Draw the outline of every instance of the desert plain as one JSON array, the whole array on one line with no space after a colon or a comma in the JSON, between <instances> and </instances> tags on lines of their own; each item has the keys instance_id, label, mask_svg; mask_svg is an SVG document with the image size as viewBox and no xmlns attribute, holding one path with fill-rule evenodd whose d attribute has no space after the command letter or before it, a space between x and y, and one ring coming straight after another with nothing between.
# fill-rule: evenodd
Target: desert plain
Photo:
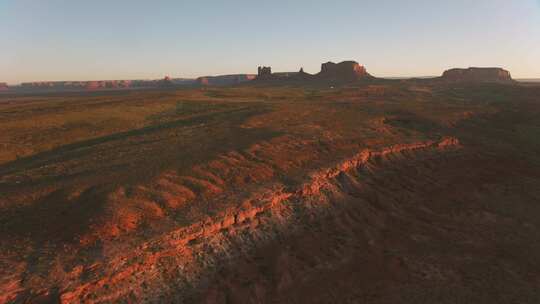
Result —
<instances>
[{"instance_id":1,"label":"desert plain","mask_svg":"<svg viewBox=\"0 0 540 304\"><path fill-rule=\"evenodd\" d=\"M253 81L227 86L164 87L155 89L0 94L0 303L471 303L540 303L540 85L532 83L478 81L398 80L370 78L354 81Z\"/></svg>"}]
</instances>

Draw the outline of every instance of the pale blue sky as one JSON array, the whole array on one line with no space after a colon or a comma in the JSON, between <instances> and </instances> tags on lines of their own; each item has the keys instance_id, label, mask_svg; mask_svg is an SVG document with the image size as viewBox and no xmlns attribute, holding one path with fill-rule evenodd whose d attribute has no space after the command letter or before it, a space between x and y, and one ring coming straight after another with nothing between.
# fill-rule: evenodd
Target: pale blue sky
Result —
<instances>
[{"instance_id":1,"label":"pale blue sky","mask_svg":"<svg viewBox=\"0 0 540 304\"><path fill-rule=\"evenodd\" d=\"M258 65L271 65L275 71L298 70L302 65L307 72L317 72L324 61L357 60L375 76L408 76L437 75L449 67L500 66L509 69L515 77L540 77L540 0L451 0L445 1L423 0L396 1L326 0L276 0L272 1L244 0L201 1L53 0L0 0L0 82L16 83L25 81L158 78L163 76L184 77L233 73L255 73Z\"/></svg>"}]
</instances>

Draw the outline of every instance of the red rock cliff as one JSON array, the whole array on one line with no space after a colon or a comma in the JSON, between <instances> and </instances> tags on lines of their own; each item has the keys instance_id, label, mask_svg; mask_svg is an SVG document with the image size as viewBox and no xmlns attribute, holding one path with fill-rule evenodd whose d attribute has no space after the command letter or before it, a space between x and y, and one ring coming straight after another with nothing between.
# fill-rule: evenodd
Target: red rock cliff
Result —
<instances>
[{"instance_id":1,"label":"red rock cliff","mask_svg":"<svg viewBox=\"0 0 540 304\"><path fill-rule=\"evenodd\" d=\"M371 77L367 72L364 66L361 65L354 61L344 61L339 63L328 62L321 65L321 71L317 75L318 77L327 79L344 80L355 80L363 78Z\"/></svg>"}]
</instances>

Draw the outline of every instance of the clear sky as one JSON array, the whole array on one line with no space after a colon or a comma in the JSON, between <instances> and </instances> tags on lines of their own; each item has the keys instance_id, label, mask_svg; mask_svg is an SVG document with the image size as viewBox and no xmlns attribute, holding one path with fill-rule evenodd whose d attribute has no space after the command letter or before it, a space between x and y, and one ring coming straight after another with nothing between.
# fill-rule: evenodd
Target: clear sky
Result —
<instances>
[{"instance_id":1,"label":"clear sky","mask_svg":"<svg viewBox=\"0 0 540 304\"><path fill-rule=\"evenodd\" d=\"M485 66L500 66L509 69L515 78L540 77L540 0L370 0L245 0L150 1L124 0L0 0L0 82L17 83L26 81L159 78L164 76L187 77L233 73L255 73L258 65L271 65L274 71L294 71L302 67L308 72L317 72L324 61L357 60L376 76L411 76L440 75L444 69L452 67Z\"/></svg>"}]
</instances>

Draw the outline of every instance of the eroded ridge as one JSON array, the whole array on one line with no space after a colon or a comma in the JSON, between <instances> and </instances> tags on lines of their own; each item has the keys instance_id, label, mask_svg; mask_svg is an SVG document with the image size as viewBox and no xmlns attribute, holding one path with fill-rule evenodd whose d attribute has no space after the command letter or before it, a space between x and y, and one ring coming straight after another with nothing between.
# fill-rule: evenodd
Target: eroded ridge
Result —
<instances>
[{"instance_id":1,"label":"eroded ridge","mask_svg":"<svg viewBox=\"0 0 540 304\"><path fill-rule=\"evenodd\" d=\"M460 147L459 142L456 138L447 137L441 140L391 146L380 151L364 150L349 159L340 162L334 166L311 173L305 182L297 189L288 189L283 185L277 184L267 189L261 190L242 202L241 207L234 210L228 210L204 221L178 230L148 242L107 262L77 269L72 282L63 288L60 298L63 303L84 302L107 302L125 298L142 299L146 301L156 301L161 296L179 295L205 279L205 273L211 271L217 262L240 255L255 245L271 239L284 232L294 230L294 223L301 221L303 217L313 217L323 208L328 207L329 196L339 195L339 188L345 187L339 176L363 167L370 170L371 163L383 158L397 158L421 151L443 151Z\"/></svg>"},{"instance_id":2,"label":"eroded ridge","mask_svg":"<svg viewBox=\"0 0 540 304\"><path fill-rule=\"evenodd\" d=\"M459 141L451 136L438 141L430 141L396 145L377 151L366 149L361 151L352 157L327 168L312 172L301 186L295 189L288 189L284 184L275 184L254 193L240 204L239 208L227 210L204 221L177 230L147 242L106 262L74 269L71 281L61 287L60 298L63 303L89 302L94 303L109 302L121 299L137 299L143 301L157 301L162 296L181 298L198 284L205 281L205 277L213 270L218 262L239 256L256 246L273 239L281 234L294 231L296 224L314 217L325 209L332 208L333 202L339 201L340 191L346 191L348 183L361 183L361 180L351 181L342 177L354 170L375 170L374 163L381 159L387 159L415 157L415 153L429 152L440 152L461 147Z\"/></svg>"}]
</instances>

